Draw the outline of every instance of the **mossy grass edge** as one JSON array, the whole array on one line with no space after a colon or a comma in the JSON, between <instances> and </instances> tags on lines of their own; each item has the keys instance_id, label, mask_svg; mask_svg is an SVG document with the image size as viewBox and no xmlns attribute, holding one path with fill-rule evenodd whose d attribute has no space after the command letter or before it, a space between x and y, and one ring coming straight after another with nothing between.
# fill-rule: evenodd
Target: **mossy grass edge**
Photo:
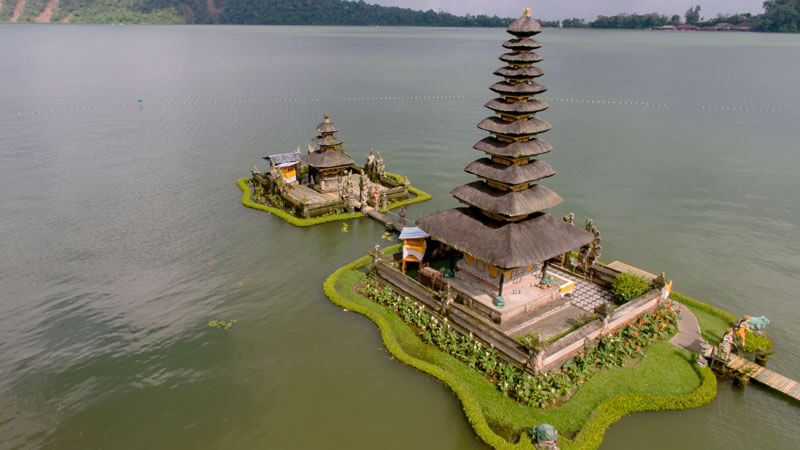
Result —
<instances>
[{"instance_id":1,"label":"mossy grass edge","mask_svg":"<svg viewBox=\"0 0 800 450\"><path fill-rule=\"evenodd\" d=\"M672 291L670 295L670 298L684 305L697 317L701 330L702 337L711 345L718 345L726 329L739 320L739 317L729 312L680 293ZM772 349L774 344L766 333L762 336L755 335L752 333L748 332L747 343L755 341L761 347L765 349Z\"/></svg>"},{"instance_id":2,"label":"mossy grass edge","mask_svg":"<svg viewBox=\"0 0 800 450\"><path fill-rule=\"evenodd\" d=\"M365 316L374 322L379 329L384 344L389 352L401 362L433 376L445 384L459 399L465 414L477 435L485 442L493 447L501 449L534 449L528 435L524 434L517 443L511 443L493 431L489 424L491 417L487 417L487 411L503 414L516 414L521 406L512 411L499 410L491 405L481 405L477 389L486 388L490 396L499 397L500 401L514 401L501 396L488 381L482 381L486 386L476 386L474 380L466 381L445 367L417 358L404 350L404 346L419 345L430 347L426 352L438 354L436 359L446 359L451 357L420 341L409 327L396 316L378 305L352 292L353 283L365 275L357 271L370 263L370 256L365 256L336 270L324 283L323 290L332 303ZM608 427L626 415L635 412L697 408L708 403L716 396L717 388L716 378L710 370L692 365L690 370L696 374L698 385L688 392L680 395L638 393L614 395L604 400L594 408L571 439L561 436L560 441L562 450L598 448ZM664 342L659 344L661 351L668 348L677 353L684 352ZM383 250L387 253L395 252L401 246L397 245ZM354 282L339 287L341 281L349 278ZM462 364L467 371L473 371L456 359L454 364ZM635 369L612 369L622 371ZM567 406L569 401L559 409Z\"/></svg>"},{"instance_id":3,"label":"mossy grass edge","mask_svg":"<svg viewBox=\"0 0 800 450\"><path fill-rule=\"evenodd\" d=\"M252 181L252 177L239 179L235 182L242 192L242 204L247 207L258 210L264 211L275 215L295 226L302 227L306 227L335 221L356 219L366 216L360 212L356 212L352 215L348 213L342 213L306 219L293 216L282 209L270 206L259 204L252 201L252 192L248 184ZM415 197L390 204L388 209L393 209L429 200L433 197L429 194L410 185L409 190Z\"/></svg>"}]
</instances>

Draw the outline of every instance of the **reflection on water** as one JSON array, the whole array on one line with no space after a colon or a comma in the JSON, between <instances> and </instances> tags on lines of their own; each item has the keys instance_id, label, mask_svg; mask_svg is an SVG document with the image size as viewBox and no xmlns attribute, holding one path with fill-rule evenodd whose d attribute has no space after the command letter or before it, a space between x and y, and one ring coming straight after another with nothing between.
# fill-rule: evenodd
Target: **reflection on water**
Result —
<instances>
[{"instance_id":1,"label":"reflection on water","mask_svg":"<svg viewBox=\"0 0 800 450\"><path fill-rule=\"evenodd\" d=\"M336 223L300 230L266 214L241 207L235 183L262 156L306 145L322 112L333 115L349 153L360 163L371 148L380 149L391 171L406 174L435 200L411 207L409 218L455 205L448 191L471 178L460 169L478 155L470 146L484 135L474 125L484 117L504 34L499 30L296 27L140 27L3 25L0 74L0 181L0 287L0 439L10 447L96 448L270 447L280 448L480 448L454 396L435 380L399 364L383 349L374 326L367 319L340 310L325 300L320 285L329 273L380 243L381 226L366 220L351 222L348 234ZM790 377L800 374L799 316L789 313L800 278L796 129L800 60L796 38L778 35L570 31L548 30L542 35L546 93L552 108L541 115L555 127L545 137L556 149L545 157L560 173L546 182L567 200L554 214L574 211L579 221L591 216L602 230L606 260L617 259L674 277L677 289L738 313L767 314L778 351L769 364ZM713 404L693 411L633 415L610 428L606 448L639 448L646 438L651 448L700 448L761 447L765 435L776 448L800 447L793 425L800 419L796 405L751 385L742 392L723 382ZM239 321L228 331L207 327L215 319Z\"/></svg>"}]
</instances>

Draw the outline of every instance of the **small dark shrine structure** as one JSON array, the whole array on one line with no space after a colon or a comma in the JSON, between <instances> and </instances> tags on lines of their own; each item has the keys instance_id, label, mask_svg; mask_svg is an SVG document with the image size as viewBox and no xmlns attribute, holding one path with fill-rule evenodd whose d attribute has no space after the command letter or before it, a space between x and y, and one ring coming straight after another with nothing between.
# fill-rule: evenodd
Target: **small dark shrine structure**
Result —
<instances>
[{"instance_id":1,"label":"small dark shrine structure","mask_svg":"<svg viewBox=\"0 0 800 450\"><path fill-rule=\"evenodd\" d=\"M254 201L286 210L301 218L310 218L339 213L353 212L368 206L376 210L385 208L391 203L409 198L410 183L407 178L386 173L385 164L379 152L370 151L363 168L356 165L352 158L344 152L342 140L334 135L339 130L331 121L326 114L323 121L316 127L317 136L311 140L319 147L315 149L309 145L307 155L302 155L299 146L295 152L271 155L263 158L271 164L266 174L255 168L251 171L253 177Z\"/></svg>"}]
</instances>

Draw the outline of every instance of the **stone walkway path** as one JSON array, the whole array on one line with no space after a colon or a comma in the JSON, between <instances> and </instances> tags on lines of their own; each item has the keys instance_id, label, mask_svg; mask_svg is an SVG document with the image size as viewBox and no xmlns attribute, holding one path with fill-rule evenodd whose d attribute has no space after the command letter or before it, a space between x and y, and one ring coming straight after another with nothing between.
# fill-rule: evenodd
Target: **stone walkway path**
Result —
<instances>
[{"instance_id":1,"label":"stone walkway path","mask_svg":"<svg viewBox=\"0 0 800 450\"><path fill-rule=\"evenodd\" d=\"M560 276L575 282L575 288L571 294L572 304L577 307L589 313L593 313L596 308L605 302L609 303L613 300L613 296L610 290L604 288L596 284L585 280L570 273L552 267L547 270L557 273Z\"/></svg>"},{"instance_id":2,"label":"stone walkway path","mask_svg":"<svg viewBox=\"0 0 800 450\"><path fill-rule=\"evenodd\" d=\"M703 353L703 345L705 342L701 334L701 330L696 316L684 305L677 303L675 304L680 308L681 314L678 324L679 331L669 342L672 344L685 349L690 352L699 353Z\"/></svg>"}]
</instances>

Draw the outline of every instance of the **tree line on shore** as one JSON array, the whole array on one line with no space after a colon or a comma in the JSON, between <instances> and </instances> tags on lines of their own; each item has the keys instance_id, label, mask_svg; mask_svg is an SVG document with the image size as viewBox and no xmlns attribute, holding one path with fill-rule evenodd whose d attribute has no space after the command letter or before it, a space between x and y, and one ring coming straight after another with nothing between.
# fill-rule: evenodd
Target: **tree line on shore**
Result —
<instances>
[{"instance_id":1,"label":"tree line on shore","mask_svg":"<svg viewBox=\"0 0 800 450\"><path fill-rule=\"evenodd\" d=\"M542 26L570 28L625 29L648 29L666 25L696 25L700 27L714 26L720 23L728 23L734 25L749 25L753 31L772 32L800 32L800 0L768 0L763 3L765 13L754 15L750 13L732 14L718 14L715 18L705 19L701 17L702 6L690 7L684 14L683 18L677 14L670 17L659 13L633 14L620 14L613 16L600 15L593 21L588 22L581 18L570 18L559 21L541 21Z\"/></svg>"},{"instance_id":2,"label":"tree line on shore","mask_svg":"<svg viewBox=\"0 0 800 450\"><path fill-rule=\"evenodd\" d=\"M482 15L457 15L440 11L420 11L407 8L381 6L363 1L326 0L61 0L51 20L56 21L67 18L73 22L106 23L199 23L294 25L340 25L506 27L513 19ZM749 25L753 31L786 32L800 32L800 0L768 0L763 3L764 13L754 15L750 13L725 15L721 14L711 19L701 19L701 5L688 9L682 17L678 15L667 16L660 13L601 15L592 21L576 18L540 22L547 27L582 28L647 29L665 25L688 24L702 26L711 26L723 22L735 25ZM19 21L28 21L41 12L47 0L26 0ZM0 9L0 21L8 21L17 3L13 0L5 0Z\"/></svg>"}]
</instances>

